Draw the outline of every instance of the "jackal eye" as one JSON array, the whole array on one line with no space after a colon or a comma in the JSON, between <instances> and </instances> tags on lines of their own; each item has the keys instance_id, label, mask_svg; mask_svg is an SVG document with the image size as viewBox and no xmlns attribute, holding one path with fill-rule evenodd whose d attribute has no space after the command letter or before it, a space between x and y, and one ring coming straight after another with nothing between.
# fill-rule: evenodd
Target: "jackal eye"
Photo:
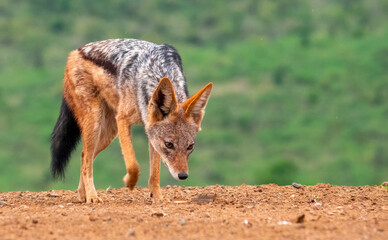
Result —
<instances>
[{"instance_id":1,"label":"jackal eye","mask_svg":"<svg viewBox=\"0 0 388 240\"><path fill-rule=\"evenodd\" d=\"M170 142L165 142L165 146L169 149L173 149L174 148L174 144Z\"/></svg>"},{"instance_id":2,"label":"jackal eye","mask_svg":"<svg viewBox=\"0 0 388 240\"><path fill-rule=\"evenodd\" d=\"M187 150L192 150L194 148L194 144L190 144L187 148Z\"/></svg>"}]
</instances>

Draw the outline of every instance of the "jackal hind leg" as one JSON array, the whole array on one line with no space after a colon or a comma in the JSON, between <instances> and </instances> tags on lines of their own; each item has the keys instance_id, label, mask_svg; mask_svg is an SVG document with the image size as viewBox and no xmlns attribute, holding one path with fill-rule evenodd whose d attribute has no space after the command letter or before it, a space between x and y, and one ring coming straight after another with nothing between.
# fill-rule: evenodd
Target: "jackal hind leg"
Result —
<instances>
[{"instance_id":1,"label":"jackal hind leg","mask_svg":"<svg viewBox=\"0 0 388 240\"><path fill-rule=\"evenodd\" d=\"M113 111L108 107L106 106L101 110L102 116L101 121L99 125L99 137L98 142L95 149L94 158L110 144L114 139L117 135L117 127ZM81 174L78 188L79 197L81 202L87 202L87 200L85 186L83 179L83 175ZM82 173L82 168L81 167L81 172ZM84 156L82 156L83 160ZM81 154L84 155L84 153ZM93 186L94 188L94 183Z\"/></svg>"},{"instance_id":2,"label":"jackal hind leg","mask_svg":"<svg viewBox=\"0 0 388 240\"><path fill-rule=\"evenodd\" d=\"M94 184L93 175L93 160L94 162L96 148L99 142L99 138L100 132L96 122L93 122L91 127L85 128L82 133L83 137L83 147L81 163L81 172L79 188L79 194L80 200L88 203L99 202L103 202L97 195ZM83 189L81 188L83 184Z\"/></svg>"},{"instance_id":3,"label":"jackal hind leg","mask_svg":"<svg viewBox=\"0 0 388 240\"><path fill-rule=\"evenodd\" d=\"M127 173L123 179L124 184L132 191L138 181L139 173L139 166L135 156L135 154L132 143L131 136L131 124L130 120L124 117L119 116L117 119L118 132L120 143L124 157L125 165L126 165Z\"/></svg>"}]
</instances>

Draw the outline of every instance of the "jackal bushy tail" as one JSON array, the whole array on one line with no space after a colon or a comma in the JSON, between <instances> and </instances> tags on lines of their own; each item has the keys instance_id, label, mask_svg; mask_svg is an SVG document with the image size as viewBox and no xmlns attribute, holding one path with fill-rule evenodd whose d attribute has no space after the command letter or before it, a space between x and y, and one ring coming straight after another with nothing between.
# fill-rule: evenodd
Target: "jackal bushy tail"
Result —
<instances>
[{"instance_id":1,"label":"jackal bushy tail","mask_svg":"<svg viewBox=\"0 0 388 240\"><path fill-rule=\"evenodd\" d=\"M65 168L70 158L72 152L75 148L80 139L80 129L76 121L72 112L69 108L67 104L65 99L63 97L59 116L55 126L51 135L51 154L52 158L51 163L51 172L54 178L59 177L63 177Z\"/></svg>"}]
</instances>

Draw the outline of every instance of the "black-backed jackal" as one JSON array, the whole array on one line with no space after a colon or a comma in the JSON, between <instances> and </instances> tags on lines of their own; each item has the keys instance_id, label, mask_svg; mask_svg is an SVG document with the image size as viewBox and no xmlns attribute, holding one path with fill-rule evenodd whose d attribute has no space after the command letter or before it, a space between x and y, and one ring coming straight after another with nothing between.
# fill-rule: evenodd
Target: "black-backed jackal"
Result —
<instances>
[{"instance_id":1,"label":"black-backed jackal","mask_svg":"<svg viewBox=\"0 0 388 240\"><path fill-rule=\"evenodd\" d=\"M131 138L131 126L135 124L144 124L149 141L150 167L149 188L155 202L164 200L160 190L159 174L160 170L160 158L167 167L174 178L182 180L188 178L188 158L193 150L196 134L200 129L200 125L212 87L211 82L189 99L185 78L182 67L181 59L175 48L165 44L159 45L144 41L132 39L113 39L97 42L89 43L70 53L68 59L64 75L63 97L60 114L51 136L52 143L51 148L52 157L51 166L53 177L62 176L71 154L82 135L83 148L81 160L81 174L78 189L80 200L89 203L102 201L97 195L93 180L93 162L97 154L106 148L118 134L127 171L123 179L126 186L133 189L137 182L139 174L139 166L136 160Z\"/></svg>"}]
</instances>

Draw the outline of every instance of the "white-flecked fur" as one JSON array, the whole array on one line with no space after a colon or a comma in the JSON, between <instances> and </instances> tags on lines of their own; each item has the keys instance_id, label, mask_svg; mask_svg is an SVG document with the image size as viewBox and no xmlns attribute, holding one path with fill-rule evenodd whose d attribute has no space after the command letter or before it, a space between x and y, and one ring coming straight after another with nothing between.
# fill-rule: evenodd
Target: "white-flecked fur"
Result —
<instances>
[{"instance_id":1,"label":"white-flecked fur","mask_svg":"<svg viewBox=\"0 0 388 240\"><path fill-rule=\"evenodd\" d=\"M94 62L98 65L109 71L115 78L117 88L128 88L135 89L137 97L137 101L143 122L145 122L148 115L148 102L159 81L164 77L168 77L171 81L174 87L176 96L178 102L184 102L188 97L186 82L182 67L181 59L175 48L166 44L159 45L142 40L130 39L112 39L90 43L78 48L83 57Z\"/></svg>"}]
</instances>

